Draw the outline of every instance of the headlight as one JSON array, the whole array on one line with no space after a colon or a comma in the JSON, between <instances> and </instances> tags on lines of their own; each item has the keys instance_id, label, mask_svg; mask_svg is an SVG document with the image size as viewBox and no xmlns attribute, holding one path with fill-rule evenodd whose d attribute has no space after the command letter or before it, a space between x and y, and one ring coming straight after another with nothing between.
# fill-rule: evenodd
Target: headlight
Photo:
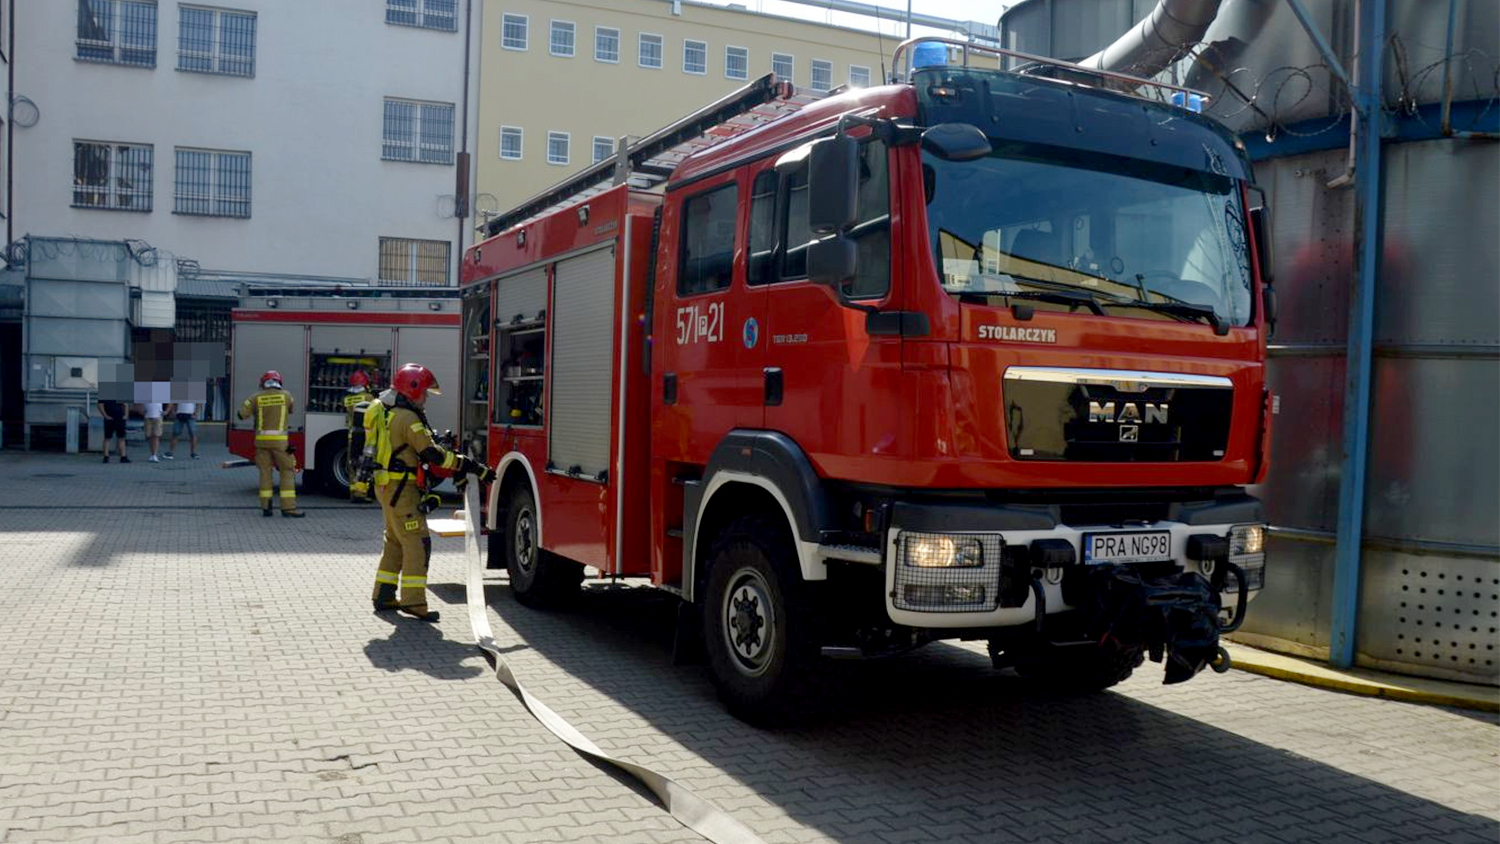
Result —
<instances>
[{"instance_id":1,"label":"headlight","mask_svg":"<svg viewBox=\"0 0 1500 844\"><path fill-rule=\"evenodd\" d=\"M926 534L914 534L906 544L905 565L922 568L979 567L983 565L983 553L981 543L976 539L964 537L957 538L946 536Z\"/></svg>"},{"instance_id":2,"label":"headlight","mask_svg":"<svg viewBox=\"0 0 1500 844\"><path fill-rule=\"evenodd\" d=\"M1231 560L1237 556L1261 554L1264 550L1264 525L1242 525L1233 527L1230 532L1229 539Z\"/></svg>"}]
</instances>

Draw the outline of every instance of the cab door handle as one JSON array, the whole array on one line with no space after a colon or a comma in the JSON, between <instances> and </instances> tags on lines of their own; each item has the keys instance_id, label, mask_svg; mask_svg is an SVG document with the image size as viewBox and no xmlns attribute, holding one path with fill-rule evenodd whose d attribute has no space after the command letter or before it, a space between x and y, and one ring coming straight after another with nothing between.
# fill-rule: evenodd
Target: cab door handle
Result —
<instances>
[{"instance_id":1,"label":"cab door handle","mask_svg":"<svg viewBox=\"0 0 1500 844\"><path fill-rule=\"evenodd\" d=\"M767 367L763 369L764 377L764 405L769 406L778 406L782 404L783 398L783 373L779 367Z\"/></svg>"}]
</instances>

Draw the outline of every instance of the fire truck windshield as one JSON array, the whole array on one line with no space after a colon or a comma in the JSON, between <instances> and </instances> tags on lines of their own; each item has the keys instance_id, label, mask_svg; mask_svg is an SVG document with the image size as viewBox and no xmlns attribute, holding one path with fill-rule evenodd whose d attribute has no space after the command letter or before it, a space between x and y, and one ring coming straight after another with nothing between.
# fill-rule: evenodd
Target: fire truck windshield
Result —
<instances>
[{"instance_id":1,"label":"fire truck windshield","mask_svg":"<svg viewBox=\"0 0 1500 844\"><path fill-rule=\"evenodd\" d=\"M989 157L967 162L948 161L923 153L928 229L938 274L945 289L956 296L998 298L1001 305L1008 294L1044 307L1075 311L1081 302L1094 312L1139 316L1150 313L1186 320L1212 312L1214 321L1243 327L1251 318L1251 277L1244 218L1237 184L1226 175L1080 151L1000 142ZM1063 296L1037 296L1038 292L1062 292Z\"/></svg>"}]
</instances>

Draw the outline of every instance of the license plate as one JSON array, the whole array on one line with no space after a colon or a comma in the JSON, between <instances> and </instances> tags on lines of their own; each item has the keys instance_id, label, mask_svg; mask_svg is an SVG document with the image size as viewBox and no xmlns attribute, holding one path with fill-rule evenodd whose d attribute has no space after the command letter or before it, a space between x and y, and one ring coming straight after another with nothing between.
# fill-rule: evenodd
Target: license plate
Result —
<instances>
[{"instance_id":1,"label":"license plate","mask_svg":"<svg viewBox=\"0 0 1500 844\"><path fill-rule=\"evenodd\" d=\"M1087 534L1084 539L1084 564L1130 563L1160 561L1172 559L1170 533L1166 531L1122 532Z\"/></svg>"}]
</instances>

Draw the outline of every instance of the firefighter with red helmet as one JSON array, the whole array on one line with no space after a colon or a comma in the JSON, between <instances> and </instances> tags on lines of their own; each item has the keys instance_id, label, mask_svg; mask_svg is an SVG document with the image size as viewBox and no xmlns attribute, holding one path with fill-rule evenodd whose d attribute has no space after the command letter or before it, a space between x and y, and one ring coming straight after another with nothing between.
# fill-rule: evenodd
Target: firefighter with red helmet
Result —
<instances>
[{"instance_id":1,"label":"firefighter with red helmet","mask_svg":"<svg viewBox=\"0 0 1500 844\"><path fill-rule=\"evenodd\" d=\"M369 485L358 477L358 471L364 447L364 436L363 415L368 403L376 399L370 389L371 377L362 370L357 370L350 375L348 391L341 401L346 414L346 441L345 462L346 476L350 481L349 494L352 501L368 501Z\"/></svg>"},{"instance_id":2,"label":"firefighter with red helmet","mask_svg":"<svg viewBox=\"0 0 1500 844\"><path fill-rule=\"evenodd\" d=\"M445 449L436 440L423 412L428 394L439 394L439 384L431 371L421 364L409 363L396 372L390 383L396 400L386 419L386 434L378 443L376 457L377 472L375 494L385 516L384 546L376 576L373 600L375 611L397 610L425 621L437 621L439 613L426 608L426 577L432 548L422 501L423 494L421 474L426 468L479 476L483 483L494 479L493 471L465 455Z\"/></svg>"},{"instance_id":3,"label":"firefighter with red helmet","mask_svg":"<svg viewBox=\"0 0 1500 844\"><path fill-rule=\"evenodd\" d=\"M272 467L279 473L280 486L279 497L283 517L300 518L306 515L297 509L295 487L295 459L289 448L290 419L294 408L294 399L282 386L282 375L274 369L262 374L259 382L262 389L245 400L238 412L238 417L244 419L253 417L255 426L255 463L259 471L259 501L264 517L272 516Z\"/></svg>"}]
</instances>

